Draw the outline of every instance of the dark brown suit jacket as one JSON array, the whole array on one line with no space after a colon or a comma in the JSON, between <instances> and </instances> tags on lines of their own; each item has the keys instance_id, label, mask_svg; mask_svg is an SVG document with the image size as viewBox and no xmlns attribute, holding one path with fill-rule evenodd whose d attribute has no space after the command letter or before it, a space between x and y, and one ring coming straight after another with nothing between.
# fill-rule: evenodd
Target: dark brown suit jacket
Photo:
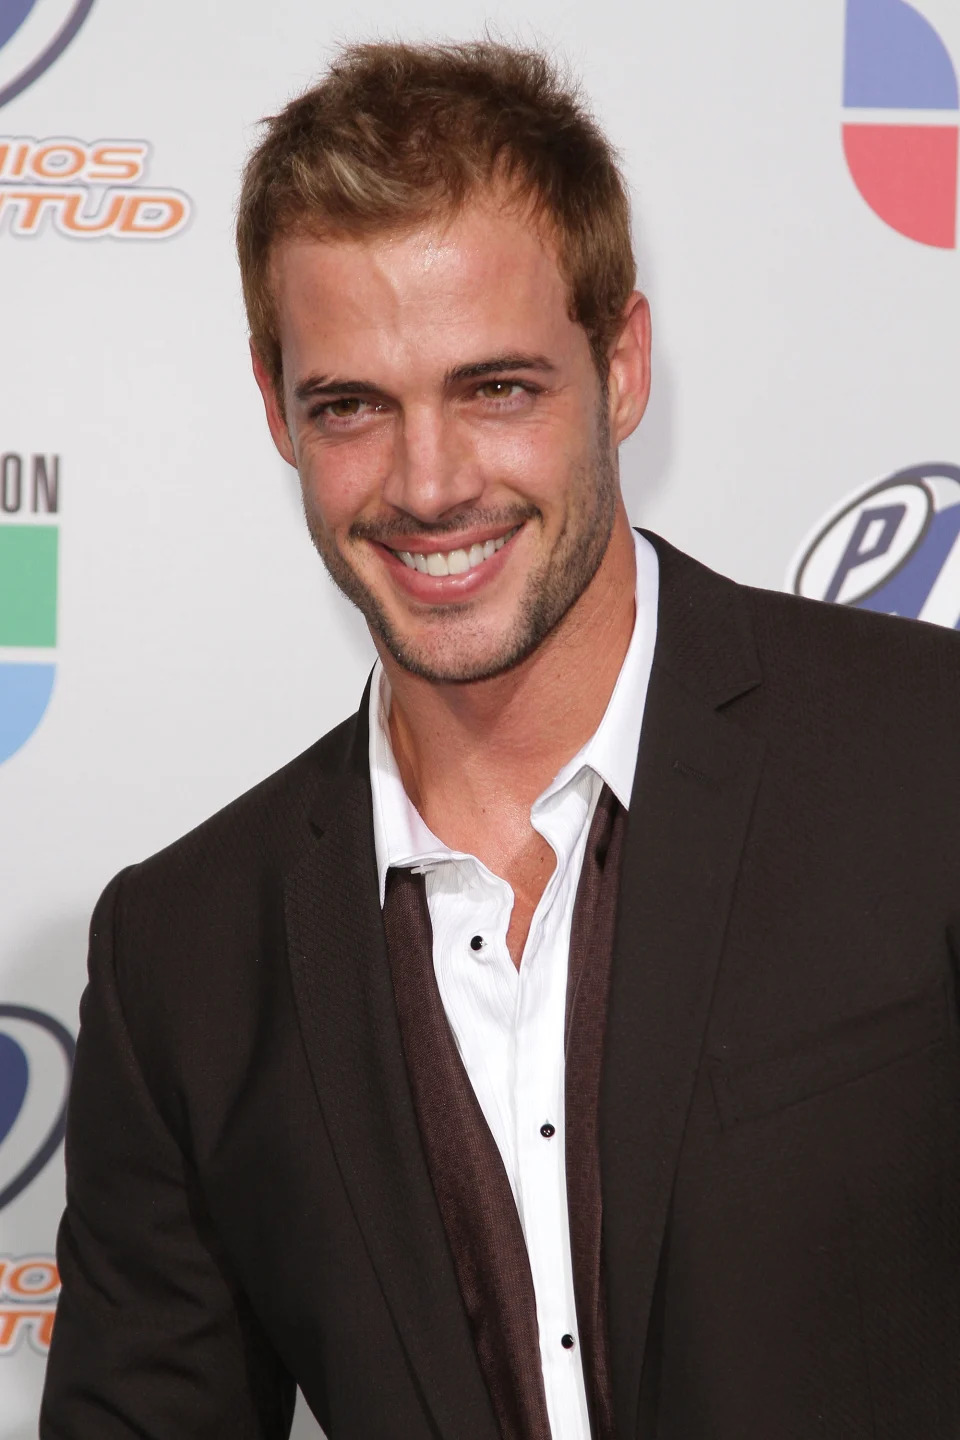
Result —
<instances>
[{"instance_id":1,"label":"dark brown suit jacket","mask_svg":"<svg viewBox=\"0 0 960 1440\"><path fill-rule=\"evenodd\" d=\"M742 588L656 541L662 568L659 630L625 846L600 1105L604 1256L617 1434L627 1440L951 1440L960 1435L960 1058L957 999L960 887L960 637L937 628ZM40 1428L43 1440L273 1440L287 1434L296 1380L332 1440L497 1440L418 1135L400 1044L377 895L363 710L299 758L174 846L113 880L96 910L67 1142L68 1206L59 1243L63 1283Z\"/></svg>"}]
</instances>

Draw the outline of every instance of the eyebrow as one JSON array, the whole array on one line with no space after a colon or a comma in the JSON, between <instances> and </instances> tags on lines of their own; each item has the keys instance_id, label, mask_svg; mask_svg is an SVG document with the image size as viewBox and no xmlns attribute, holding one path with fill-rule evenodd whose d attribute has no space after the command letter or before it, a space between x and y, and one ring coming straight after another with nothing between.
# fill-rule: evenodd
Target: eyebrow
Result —
<instances>
[{"instance_id":1,"label":"eyebrow","mask_svg":"<svg viewBox=\"0 0 960 1440\"><path fill-rule=\"evenodd\" d=\"M556 369L555 365L542 355L517 353L510 353L500 356L455 367L447 372L444 378L446 384L454 384L461 381L478 378L488 375L508 371L513 372L523 370L544 373L555 373Z\"/></svg>"},{"instance_id":2,"label":"eyebrow","mask_svg":"<svg viewBox=\"0 0 960 1440\"><path fill-rule=\"evenodd\" d=\"M468 380L506 372L531 371L547 374L556 373L556 366L544 356L535 354L511 353L453 367L444 374L444 385L449 386ZM296 400L301 403L317 397L333 395L340 396L382 394L382 387L371 381L356 379L339 380L321 375L310 375L295 387L294 394Z\"/></svg>"},{"instance_id":3,"label":"eyebrow","mask_svg":"<svg viewBox=\"0 0 960 1440\"><path fill-rule=\"evenodd\" d=\"M380 387L370 381L358 380L346 380L340 381L322 376L309 376L295 387L294 394L296 400L302 402L318 396L329 395L345 396L352 395L367 395L373 393L380 393Z\"/></svg>"}]
</instances>

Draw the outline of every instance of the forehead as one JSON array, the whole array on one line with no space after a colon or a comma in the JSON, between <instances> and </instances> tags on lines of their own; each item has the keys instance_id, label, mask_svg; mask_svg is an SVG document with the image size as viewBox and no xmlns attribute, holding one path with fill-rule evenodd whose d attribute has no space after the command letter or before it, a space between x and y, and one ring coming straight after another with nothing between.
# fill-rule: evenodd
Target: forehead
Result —
<instances>
[{"instance_id":1,"label":"forehead","mask_svg":"<svg viewBox=\"0 0 960 1440\"><path fill-rule=\"evenodd\" d=\"M586 338L569 317L569 296L552 241L530 217L517 209L478 199L451 216L434 217L408 229L360 237L322 239L296 235L279 241L272 258L272 284L285 373L320 363L327 373L365 363L422 368L426 364L450 365L491 353L552 352Z\"/></svg>"}]
</instances>

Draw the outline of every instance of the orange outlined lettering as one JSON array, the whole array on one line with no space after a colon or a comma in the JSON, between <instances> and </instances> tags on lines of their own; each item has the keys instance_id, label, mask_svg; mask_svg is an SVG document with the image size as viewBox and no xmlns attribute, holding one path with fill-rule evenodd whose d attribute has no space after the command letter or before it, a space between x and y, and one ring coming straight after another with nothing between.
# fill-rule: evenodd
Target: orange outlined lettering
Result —
<instances>
[{"instance_id":1,"label":"orange outlined lettering","mask_svg":"<svg viewBox=\"0 0 960 1440\"><path fill-rule=\"evenodd\" d=\"M46 190L23 190L9 190L3 197L7 203L15 206L10 228L12 234L27 236L37 234L44 209L47 205L63 198L56 193Z\"/></svg>"},{"instance_id":2,"label":"orange outlined lettering","mask_svg":"<svg viewBox=\"0 0 960 1440\"><path fill-rule=\"evenodd\" d=\"M32 172L37 178L58 181L74 178L83 172L87 162L86 148L72 142L51 141L40 146L33 152L30 163Z\"/></svg>"},{"instance_id":3,"label":"orange outlined lettering","mask_svg":"<svg viewBox=\"0 0 960 1440\"><path fill-rule=\"evenodd\" d=\"M145 141L101 140L90 143L72 138L55 137L38 140L28 137L0 136L0 227L16 238L29 238L41 233L47 224L66 237L80 239L109 237L140 241L170 238L185 228L190 219L191 201L176 190L140 188L139 182L145 178L151 148Z\"/></svg>"},{"instance_id":4,"label":"orange outlined lettering","mask_svg":"<svg viewBox=\"0 0 960 1440\"><path fill-rule=\"evenodd\" d=\"M137 188L120 187L94 191L78 186L55 190L46 187L26 188L0 185L0 227L9 211L9 234L18 237L31 237L39 233L47 213L51 214L53 227L65 236L82 239L110 236L125 240L148 240L169 238L184 228L190 219L190 203L187 197L176 191L144 191Z\"/></svg>"},{"instance_id":5,"label":"orange outlined lettering","mask_svg":"<svg viewBox=\"0 0 960 1440\"><path fill-rule=\"evenodd\" d=\"M145 193L138 191L129 197L123 214L117 226L117 233L144 238L155 238L171 235L183 227L187 218L187 209L184 197L168 192Z\"/></svg>"},{"instance_id":6,"label":"orange outlined lettering","mask_svg":"<svg viewBox=\"0 0 960 1440\"><path fill-rule=\"evenodd\" d=\"M56 223L66 233L76 236L85 236L109 233L115 229L127 200L123 193L108 193L98 213L92 216L85 210L89 192L79 192L68 196L57 212Z\"/></svg>"},{"instance_id":7,"label":"orange outlined lettering","mask_svg":"<svg viewBox=\"0 0 960 1440\"><path fill-rule=\"evenodd\" d=\"M135 182L144 178L149 147L141 142L105 142L92 147L89 167L86 177L90 182Z\"/></svg>"},{"instance_id":8,"label":"orange outlined lettering","mask_svg":"<svg viewBox=\"0 0 960 1440\"><path fill-rule=\"evenodd\" d=\"M11 162L10 173L13 178L18 178L23 175L26 162L30 152L30 148L29 144L22 144L17 147L12 156Z\"/></svg>"},{"instance_id":9,"label":"orange outlined lettering","mask_svg":"<svg viewBox=\"0 0 960 1440\"><path fill-rule=\"evenodd\" d=\"M47 1353L50 1346L55 1316L55 1308L0 1307L0 1356L12 1353L25 1334L41 1353Z\"/></svg>"},{"instance_id":10,"label":"orange outlined lettering","mask_svg":"<svg viewBox=\"0 0 960 1440\"><path fill-rule=\"evenodd\" d=\"M7 1272L3 1281L3 1289L6 1294L16 1299L36 1300L59 1294L60 1279L57 1267L53 1260L45 1257L30 1257L11 1266L8 1261L3 1269Z\"/></svg>"},{"instance_id":11,"label":"orange outlined lettering","mask_svg":"<svg viewBox=\"0 0 960 1440\"><path fill-rule=\"evenodd\" d=\"M60 1277L54 1257L48 1255L15 1257L0 1254L0 1356L12 1353L25 1336L34 1349L45 1355L49 1349L60 1288Z\"/></svg>"},{"instance_id":12,"label":"orange outlined lettering","mask_svg":"<svg viewBox=\"0 0 960 1440\"><path fill-rule=\"evenodd\" d=\"M0 1254L0 1302L23 1300L55 1300L59 1292L60 1279L55 1257L48 1255L30 1255L18 1257Z\"/></svg>"},{"instance_id":13,"label":"orange outlined lettering","mask_svg":"<svg viewBox=\"0 0 960 1440\"><path fill-rule=\"evenodd\" d=\"M53 137L38 141L28 137L0 137L0 182L15 180L50 182L74 180L92 184L134 183L144 179L150 147L146 142L103 140L90 143L70 137Z\"/></svg>"}]
</instances>

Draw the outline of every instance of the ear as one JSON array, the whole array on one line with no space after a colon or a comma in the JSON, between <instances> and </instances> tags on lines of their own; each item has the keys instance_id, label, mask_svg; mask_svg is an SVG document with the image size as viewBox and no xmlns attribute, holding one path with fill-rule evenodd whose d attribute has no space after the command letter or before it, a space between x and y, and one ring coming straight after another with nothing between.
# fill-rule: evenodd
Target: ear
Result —
<instances>
[{"instance_id":1,"label":"ear","mask_svg":"<svg viewBox=\"0 0 960 1440\"><path fill-rule=\"evenodd\" d=\"M283 459L294 468L298 466L289 430L281 404L272 379L261 357L251 342L250 351L254 376L263 400L268 426L275 445Z\"/></svg>"},{"instance_id":2,"label":"ear","mask_svg":"<svg viewBox=\"0 0 960 1440\"><path fill-rule=\"evenodd\" d=\"M621 330L610 352L608 379L608 398L611 438L617 446L633 432L642 419L649 398L651 378L651 327L649 306L645 297L639 292L633 292L626 305Z\"/></svg>"}]
</instances>

